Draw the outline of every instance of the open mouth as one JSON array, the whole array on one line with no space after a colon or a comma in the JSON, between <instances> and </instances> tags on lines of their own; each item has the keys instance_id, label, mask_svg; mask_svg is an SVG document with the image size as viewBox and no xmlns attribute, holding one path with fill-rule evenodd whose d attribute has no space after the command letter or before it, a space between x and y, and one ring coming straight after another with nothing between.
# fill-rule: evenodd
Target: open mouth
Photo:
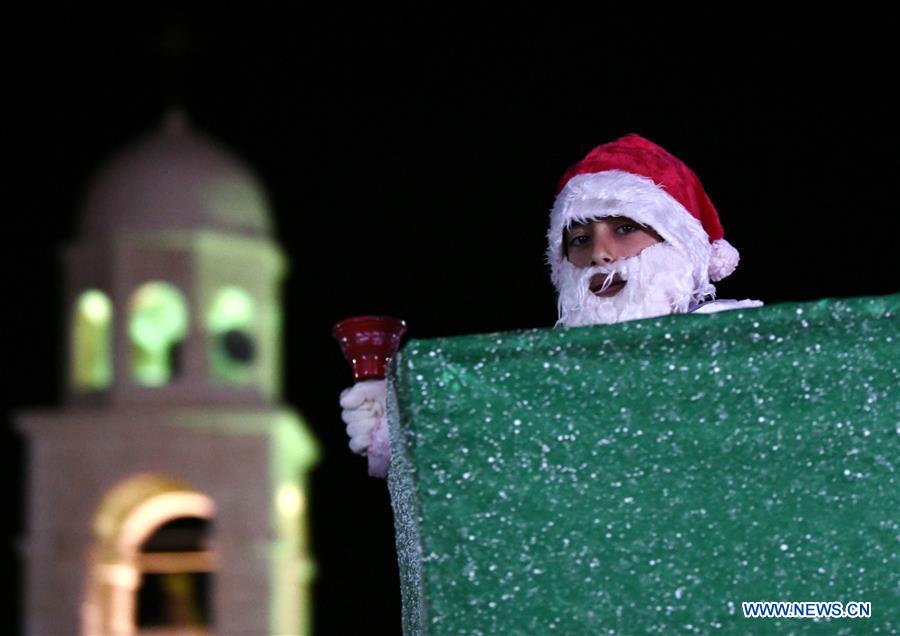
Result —
<instances>
[{"instance_id":1,"label":"open mouth","mask_svg":"<svg viewBox=\"0 0 900 636\"><path fill-rule=\"evenodd\" d=\"M592 293L599 297L607 297L616 295L623 289L627 281L623 280L618 273L613 274L611 281L604 289L604 284L608 277L608 274L599 273L591 277L589 288Z\"/></svg>"}]
</instances>

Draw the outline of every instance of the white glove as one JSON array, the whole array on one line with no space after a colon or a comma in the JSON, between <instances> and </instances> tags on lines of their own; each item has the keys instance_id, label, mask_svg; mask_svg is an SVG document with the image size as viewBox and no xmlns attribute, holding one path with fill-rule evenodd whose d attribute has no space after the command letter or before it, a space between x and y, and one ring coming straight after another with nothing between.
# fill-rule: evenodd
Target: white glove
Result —
<instances>
[{"instance_id":1,"label":"white glove","mask_svg":"<svg viewBox=\"0 0 900 636\"><path fill-rule=\"evenodd\" d=\"M349 446L353 452L362 455L367 455L372 436L372 432L379 420L385 414L386 385L384 380L367 380L355 383L353 387L343 390L340 396L341 417L346 425L346 431L350 439Z\"/></svg>"}]
</instances>

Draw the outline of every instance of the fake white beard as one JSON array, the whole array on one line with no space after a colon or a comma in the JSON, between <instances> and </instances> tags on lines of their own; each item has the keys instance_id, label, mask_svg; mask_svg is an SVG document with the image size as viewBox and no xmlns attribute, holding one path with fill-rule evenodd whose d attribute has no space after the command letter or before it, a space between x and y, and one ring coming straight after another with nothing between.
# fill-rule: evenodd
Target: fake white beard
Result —
<instances>
[{"instance_id":1,"label":"fake white beard","mask_svg":"<svg viewBox=\"0 0 900 636\"><path fill-rule=\"evenodd\" d=\"M612 323L686 312L692 304L715 294L715 288L706 280L698 284L694 282L694 262L670 244L661 242L644 249L639 255L608 265L580 268L565 260L560 265L560 280L558 304L559 319L555 325L569 327ZM590 291L590 279L600 272L608 275L605 285L610 284L613 274L617 273L627 282L615 296L599 297Z\"/></svg>"}]
</instances>

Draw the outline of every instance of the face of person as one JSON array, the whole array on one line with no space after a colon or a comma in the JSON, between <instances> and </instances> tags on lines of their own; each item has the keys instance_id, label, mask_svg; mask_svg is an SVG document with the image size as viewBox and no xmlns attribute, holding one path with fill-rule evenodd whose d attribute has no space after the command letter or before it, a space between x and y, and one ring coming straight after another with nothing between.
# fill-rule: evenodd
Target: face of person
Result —
<instances>
[{"instance_id":1,"label":"face of person","mask_svg":"<svg viewBox=\"0 0 900 636\"><path fill-rule=\"evenodd\" d=\"M578 267L586 267L614 262L618 260L635 256L647 247L661 241L661 237L651 228L644 226L626 216L610 216L580 224L574 224L567 230L565 239L568 260Z\"/></svg>"},{"instance_id":2,"label":"face of person","mask_svg":"<svg viewBox=\"0 0 900 636\"><path fill-rule=\"evenodd\" d=\"M616 262L636 256L646 248L662 241L661 237L650 227L641 225L627 216L610 216L580 224L574 224L565 232L564 239L566 259L577 268L612 266ZM591 290L596 296L603 297L614 296L622 290L627 282L619 277L607 281L605 276L598 276L596 281L591 281Z\"/></svg>"}]
</instances>

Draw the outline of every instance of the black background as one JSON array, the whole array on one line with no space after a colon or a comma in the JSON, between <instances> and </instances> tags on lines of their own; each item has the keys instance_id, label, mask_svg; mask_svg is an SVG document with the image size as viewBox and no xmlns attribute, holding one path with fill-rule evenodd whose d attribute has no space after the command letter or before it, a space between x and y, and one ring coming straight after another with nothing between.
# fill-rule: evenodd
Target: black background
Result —
<instances>
[{"instance_id":1,"label":"black background","mask_svg":"<svg viewBox=\"0 0 900 636\"><path fill-rule=\"evenodd\" d=\"M685 161L700 176L742 261L737 273L719 285L719 297L758 298L769 303L897 292L895 63L896 21L881 15L822 15L801 19L738 5L700 15L665 15L649 8L627 16L552 5L494 11L372 4L366 9L348 5L297 5L288 9L201 7L177 10L158 4L126 13L65 8L6 17L4 47L5 193L7 392L9 409L58 404L63 350L59 247L75 238L80 198L101 161L159 124L169 105L181 104L196 127L222 141L252 165L270 193L279 238L293 265L285 286L285 398L306 417L324 450L312 478L312 544L319 570L314 592L316 634L399 633L400 602L389 500L384 482L366 477L364 461L348 452L336 398L350 374L329 334L331 324L350 315L386 313L405 318L415 338L553 325L556 303L543 260L544 234L558 178L592 147L631 131L643 134ZM23 533L25 450L8 417L3 431L5 495L3 571L19 590L22 570L15 544ZM20 597L3 596L2 615L21 624Z\"/></svg>"}]
</instances>

